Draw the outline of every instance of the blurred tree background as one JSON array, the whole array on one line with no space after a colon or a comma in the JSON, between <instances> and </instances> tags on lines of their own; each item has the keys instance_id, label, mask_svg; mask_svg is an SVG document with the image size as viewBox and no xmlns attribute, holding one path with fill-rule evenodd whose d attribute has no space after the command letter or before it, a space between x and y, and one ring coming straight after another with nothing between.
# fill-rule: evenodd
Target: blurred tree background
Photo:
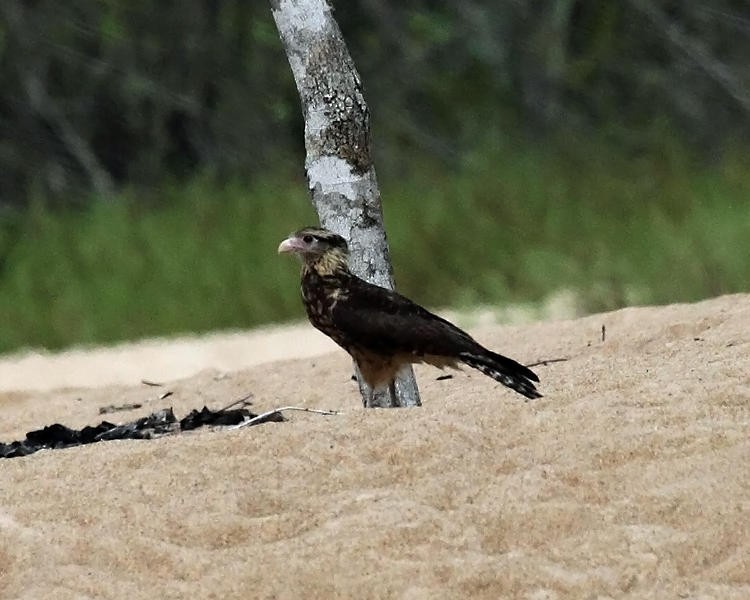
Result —
<instances>
[{"instance_id":1,"label":"blurred tree background","mask_svg":"<svg viewBox=\"0 0 750 600\"><path fill-rule=\"evenodd\" d=\"M579 293L583 309L613 308L627 303L687 300L748 288L747 241L750 237L750 136L750 2L746 0L686 1L612 0L410 0L400 3L355 0L334 3L335 14L363 80L372 115L375 155L400 288L433 305L539 301L560 288ZM30 345L60 346L190 330L252 325L301 315L296 299L296 272L273 257L274 243L291 229L315 219L305 197L301 119L296 91L266 2L238 0L155 1L151 0L2 0L0 16L0 351Z\"/></svg>"}]
</instances>

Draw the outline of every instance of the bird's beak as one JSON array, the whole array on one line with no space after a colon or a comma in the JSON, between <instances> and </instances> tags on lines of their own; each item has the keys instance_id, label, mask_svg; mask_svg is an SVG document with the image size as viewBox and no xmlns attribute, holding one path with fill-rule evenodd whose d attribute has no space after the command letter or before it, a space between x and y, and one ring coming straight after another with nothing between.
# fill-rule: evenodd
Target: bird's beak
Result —
<instances>
[{"instance_id":1,"label":"bird's beak","mask_svg":"<svg viewBox=\"0 0 750 600\"><path fill-rule=\"evenodd\" d=\"M300 240L294 237L290 237L282 241L278 248L277 252L280 254L285 253L293 253L302 251L304 248Z\"/></svg>"}]
</instances>

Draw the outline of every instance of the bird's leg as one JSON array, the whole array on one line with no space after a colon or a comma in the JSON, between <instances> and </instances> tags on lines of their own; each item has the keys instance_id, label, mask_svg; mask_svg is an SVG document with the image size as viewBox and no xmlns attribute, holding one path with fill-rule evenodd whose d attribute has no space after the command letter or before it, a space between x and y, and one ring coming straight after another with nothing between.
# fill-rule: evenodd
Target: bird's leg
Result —
<instances>
[{"instance_id":1,"label":"bird's leg","mask_svg":"<svg viewBox=\"0 0 750 600\"><path fill-rule=\"evenodd\" d=\"M366 408L389 408L395 406L393 402L394 397L392 385L388 387L371 387L365 383L364 406Z\"/></svg>"},{"instance_id":2,"label":"bird's leg","mask_svg":"<svg viewBox=\"0 0 750 600\"><path fill-rule=\"evenodd\" d=\"M421 406L418 395L415 397L408 394L408 389L399 388L398 379L389 381L390 383L381 385L376 387L370 387L366 382L359 366L355 360L354 364L355 370L355 374L363 400L363 406L366 408L394 408L400 406L399 399L403 394L407 401L403 406Z\"/></svg>"},{"instance_id":3,"label":"bird's leg","mask_svg":"<svg viewBox=\"0 0 750 600\"><path fill-rule=\"evenodd\" d=\"M398 407L398 399L396 395L395 384L392 382L387 385L383 385L372 390L369 405L370 407L385 408L394 408Z\"/></svg>"},{"instance_id":4,"label":"bird's leg","mask_svg":"<svg viewBox=\"0 0 750 600\"><path fill-rule=\"evenodd\" d=\"M364 408L391 408L396 406L393 385L385 387L371 387L365 383L363 396L364 400Z\"/></svg>"}]
</instances>

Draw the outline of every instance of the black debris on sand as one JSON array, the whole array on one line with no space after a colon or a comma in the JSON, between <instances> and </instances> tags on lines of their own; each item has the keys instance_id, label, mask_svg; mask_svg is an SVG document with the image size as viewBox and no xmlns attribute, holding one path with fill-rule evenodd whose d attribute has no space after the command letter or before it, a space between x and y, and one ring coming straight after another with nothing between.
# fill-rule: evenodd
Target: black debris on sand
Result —
<instances>
[{"instance_id":1,"label":"black debris on sand","mask_svg":"<svg viewBox=\"0 0 750 600\"><path fill-rule=\"evenodd\" d=\"M87 426L80 430L73 429L58 423L27 433L25 440L8 443L0 443L0 458L10 458L30 455L42 449L60 449L103 441L129 439L152 439L195 429L205 426L224 426L235 425L257 416L245 408L220 410L214 411L204 406L200 411L194 410L178 422L171 407L159 410L145 417L119 425L104 421L95 426ZM265 419L259 420L256 424L272 421L284 421L283 415L274 412Z\"/></svg>"}]
</instances>

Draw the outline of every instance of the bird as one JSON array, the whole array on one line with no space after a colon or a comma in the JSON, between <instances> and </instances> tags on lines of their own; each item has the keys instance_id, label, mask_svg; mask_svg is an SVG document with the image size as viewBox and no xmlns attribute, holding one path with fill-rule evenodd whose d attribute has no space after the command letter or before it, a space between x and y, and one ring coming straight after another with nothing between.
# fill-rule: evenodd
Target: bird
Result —
<instances>
[{"instance_id":1,"label":"bird","mask_svg":"<svg viewBox=\"0 0 750 600\"><path fill-rule=\"evenodd\" d=\"M296 254L301 260L301 292L303 304L311 324L348 352L357 363L362 377L373 391L392 385L399 371L409 363L426 363L442 369L446 367L458 368L464 363L529 399L543 397L534 384L540 380L533 371L518 362L487 349L458 327L396 292L365 281L352 273L348 265L348 244L342 236L322 228L304 227L283 240L278 247L278 254Z\"/></svg>"}]
</instances>

